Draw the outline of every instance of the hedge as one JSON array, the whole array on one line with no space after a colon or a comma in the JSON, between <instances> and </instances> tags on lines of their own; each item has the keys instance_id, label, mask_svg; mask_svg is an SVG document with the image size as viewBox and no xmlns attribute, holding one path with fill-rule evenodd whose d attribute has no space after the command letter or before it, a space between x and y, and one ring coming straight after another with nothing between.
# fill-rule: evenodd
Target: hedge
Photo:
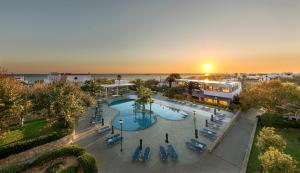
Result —
<instances>
[{"instance_id":1,"label":"hedge","mask_svg":"<svg viewBox=\"0 0 300 173\"><path fill-rule=\"evenodd\" d=\"M77 157L79 164L82 168L84 171L84 173L93 173L93 171L97 171L96 161L94 157L90 154L86 153L87 152L83 149L75 145L67 145L69 146L60 147L47 152L42 155L33 161L31 162L18 165L15 165L0 169L0 173L14 173L24 171L33 167L35 167L41 165L45 163L53 160L60 157L69 156L73 156Z\"/></svg>"},{"instance_id":2,"label":"hedge","mask_svg":"<svg viewBox=\"0 0 300 173\"><path fill-rule=\"evenodd\" d=\"M272 127L279 128L293 128L300 129L300 122L298 121L292 120L288 120L286 119L282 116L275 113L266 113L259 117L259 125L262 126Z\"/></svg>"},{"instance_id":3,"label":"hedge","mask_svg":"<svg viewBox=\"0 0 300 173\"><path fill-rule=\"evenodd\" d=\"M94 156L90 155L92 154L86 153L78 157L78 162L80 167L82 168L83 172L88 173L96 173L98 172L96 164L96 160L95 160Z\"/></svg>"},{"instance_id":4,"label":"hedge","mask_svg":"<svg viewBox=\"0 0 300 173\"><path fill-rule=\"evenodd\" d=\"M0 147L0 159L2 159L7 157L12 154L16 154L33 148L37 146L45 144L50 142L61 138L69 134L69 131L62 131L64 132L56 133L58 132L53 132L49 134L37 137L37 138L27 140L13 143Z\"/></svg>"}]
</instances>

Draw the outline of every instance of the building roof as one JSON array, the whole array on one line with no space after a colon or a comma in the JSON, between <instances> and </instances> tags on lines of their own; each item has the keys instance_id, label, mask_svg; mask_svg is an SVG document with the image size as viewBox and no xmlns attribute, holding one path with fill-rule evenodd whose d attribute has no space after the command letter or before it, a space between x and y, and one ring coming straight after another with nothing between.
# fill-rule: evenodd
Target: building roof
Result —
<instances>
[{"instance_id":1,"label":"building roof","mask_svg":"<svg viewBox=\"0 0 300 173\"><path fill-rule=\"evenodd\" d=\"M216 81L204 80L200 80L184 79L177 79L177 81L188 82L203 83L208 85L217 86L226 86L240 84L240 82L234 81Z\"/></svg>"}]
</instances>

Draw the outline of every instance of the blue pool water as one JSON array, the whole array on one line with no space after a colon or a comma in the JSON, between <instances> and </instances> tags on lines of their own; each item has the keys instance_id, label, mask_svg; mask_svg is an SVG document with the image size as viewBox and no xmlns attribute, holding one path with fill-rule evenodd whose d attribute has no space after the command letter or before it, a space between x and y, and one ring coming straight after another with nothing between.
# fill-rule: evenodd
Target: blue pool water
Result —
<instances>
[{"instance_id":1,"label":"blue pool water","mask_svg":"<svg viewBox=\"0 0 300 173\"><path fill-rule=\"evenodd\" d=\"M117 129L121 129L120 128L119 120L122 119L124 123L123 126L123 130L128 131L136 131L145 129L149 127L157 121L156 114L165 119L172 120L180 120L184 119L187 115L185 112L181 111L154 103L152 105L152 114L143 112L136 112L134 111L135 103L134 105L134 100L127 99L125 100L121 100L115 101L110 104L110 107L117 109L120 113L119 115L115 117L112 121L113 127L114 125ZM150 109L150 105L146 105L146 109L148 110Z\"/></svg>"}]
</instances>

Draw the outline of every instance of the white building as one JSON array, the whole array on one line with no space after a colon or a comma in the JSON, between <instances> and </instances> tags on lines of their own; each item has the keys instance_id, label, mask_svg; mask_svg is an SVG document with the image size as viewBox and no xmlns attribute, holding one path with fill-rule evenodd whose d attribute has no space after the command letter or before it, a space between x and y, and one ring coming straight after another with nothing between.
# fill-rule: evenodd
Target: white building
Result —
<instances>
[{"instance_id":1,"label":"white building","mask_svg":"<svg viewBox=\"0 0 300 173\"><path fill-rule=\"evenodd\" d=\"M234 97L240 94L242 90L242 87L241 82L235 81L217 81L199 80L181 79L177 79L177 84L182 86L186 86L186 94L191 95L193 98L198 99L203 102L219 105L228 106L231 104L234 99ZM191 88L188 87L189 83L193 83L193 87Z\"/></svg>"}]
</instances>

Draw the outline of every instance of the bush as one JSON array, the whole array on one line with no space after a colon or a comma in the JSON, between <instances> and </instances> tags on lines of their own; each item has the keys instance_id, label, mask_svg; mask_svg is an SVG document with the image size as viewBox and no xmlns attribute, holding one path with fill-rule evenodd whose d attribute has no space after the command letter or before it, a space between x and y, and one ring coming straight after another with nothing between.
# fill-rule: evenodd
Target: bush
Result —
<instances>
[{"instance_id":1,"label":"bush","mask_svg":"<svg viewBox=\"0 0 300 173\"><path fill-rule=\"evenodd\" d=\"M78 162L84 173L96 173L98 172L96 164L96 160L95 160L94 156L93 156L90 154L86 153L78 157Z\"/></svg>"},{"instance_id":2,"label":"bush","mask_svg":"<svg viewBox=\"0 0 300 173\"><path fill-rule=\"evenodd\" d=\"M59 168L65 164L65 163L61 161L62 162L58 162L52 165L51 165L46 169L46 173L56 173L59 169Z\"/></svg>"},{"instance_id":3,"label":"bush","mask_svg":"<svg viewBox=\"0 0 300 173\"><path fill-rule=\"evenodd\" d=\"M7 157L12 154L16 154L22 152L40 145L42 145L50 142L61 138L67 135L67 133L65 132L56 133L58 132L53 132L51 133L46 135L40 136L36 138L18 142L13 143L0 147L0 159Z\"/></svg>"},{"instance_id":4,"label":"bush","mask_svg":"<svg viewBox=\"0 0 300 173\"><path fill-rule=\"evenodd\" d=\"M85 153L84 149L82 149L75 145L71 145L64 147L60 147L50 151L44 154L30 164L32 166L34 166L39 165L52 160L56 158L62 157L65 156L73 156L77 157Z\"/></svg>"},{"instance_id":5,"label":"bush","mask_svg":"<svg viewBox=\"0 0 300 173\"><path fill-rule=\"evenodd\" d=\"M23 164L10 166L2 169L0 169L0 173L12 173L24 171L28 169L33 167L38 166L47 162L55 159L60 157L69 156L73 156L78 157L84 154L85 154L85 150L78 147L79 146L73 145L67 145L69 146L60 147L52 150L42 155L32 162ZM93 166L96 167L96 165Z\"/></svg>"},{"instance_id":6,"label":"bush","mask_svg":"<svg viewBox=\"0 0 300 173\"><path fill-rule=\"evenodd\" d=\"M298 121L291 120L287 120L283 117L282 116L275 113L266 113L261 116L260 116L259 120L259 124L262 126L270 127L281 128L293 128L300 129L300 122Z\"/></svg>"}]
</instances>

